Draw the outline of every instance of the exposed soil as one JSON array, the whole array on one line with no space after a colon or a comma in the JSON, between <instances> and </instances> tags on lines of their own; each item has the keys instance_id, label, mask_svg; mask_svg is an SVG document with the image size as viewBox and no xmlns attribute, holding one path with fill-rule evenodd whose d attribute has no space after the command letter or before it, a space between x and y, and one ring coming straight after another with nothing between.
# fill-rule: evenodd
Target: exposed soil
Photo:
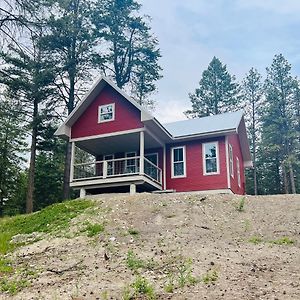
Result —
<instances>
[{"instance_id":1,"label":"exposed soil","mask_svg":"<svg viewBox=\"0 0 300 300\"><path fill-rule=\"evenodd\" d=\"M243 212L238 210L242 197L230 195L170 194L161 195L149 194L138 194L134 196L124 195L107 195L90 197L97 202L97 207L72 220L70 231L63 233L58 237L45 236L42 240L20 248L10 255L16 266L21 266L35 270L36 276L31 281L30 285L13 297L0 292L0 299L126 299L125 292L140 274L152 284L157 299L240 299L276 299L281 300L300 299L300 195L262 196L258 197L246 196ZM80 231L86 221L105 224L104 232L91 237ZM130 250L148 264L134 270L129 269L126 259ZM185 281L182 288L178 285L181 269ZM172 292L166 292L166 287L171 281L175 284ZM188 265L186 273L180 268ZM144 295L133 299L147 299ZM193 262L187 262L190 257Z\"/></svg>"}]
</instances>

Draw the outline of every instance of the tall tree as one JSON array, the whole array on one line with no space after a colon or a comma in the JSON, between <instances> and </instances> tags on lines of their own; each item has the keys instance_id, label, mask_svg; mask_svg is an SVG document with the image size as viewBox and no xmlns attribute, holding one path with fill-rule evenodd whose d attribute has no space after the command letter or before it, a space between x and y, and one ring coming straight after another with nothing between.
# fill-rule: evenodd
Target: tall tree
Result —
<instances>
[{"instance_id":1,"label":"tall tree","mask_svg":"<svg viewBox=\"0 0 300 300\"><path fill-rule=\"evenodd\" d=\"M262 103L263 89L263 85L261 80L261 76L257 70L252 67L249 72L246 76L242 83L242 91L243 99L246 105L245 107L247 116L247 122L249 125L250 148L252 153L253 165L253 183L254 193L256 196L258 192L257 185L257 169L256 164L257 148L257 144L259 137L258 131L259 129L259 107Z\"/></svg>"},{"instance_id":2,"label":"tall tree","mask_svg":"<svg viewBox=\"0 0 300 300\"><path fill-rule=\"evenodd\" d=\"M50 109L53 105L54 91L52 86L54 77L51 62L47 61L47 57L43 51L39 48L39 36L31 35L32 49L20 49L12 46L9 53L1 52L1 57L6 62L0 73L0 81L7 86L7 91L11 99L18 99L22 105L22 109L26 114L29 127L31 131L30 166L29 167L28 184L26 204L26 212L31 213L33 209L34 180L36 153L36 149L38 134L38 127L42 116L45 111Z\"/></svg>"},{"instance_id":3,"label":"tall tree","mask_svg":"<svg viewBox=\"0 0 300 300\"><path fill-rule=\"evenodd\" d=\"M237 108L240 101L239 92L239 85L235 81L235 76L230 75L225 64L224 66L219 59L214 56L207 69L208 70L203 71L201 79L199 83L199 87L196 89L194 94L188 94L192 103L192 109L185 112L186 115L193 118L214 115L230 111L235 111Z\"/></svg>"},{"instance_id":4,"label":"tall tree","mask_svg":"<svg viewBox=\"0 0 300 300\"><path fill-rule=\"evenodd\" d=\"M7 101L3 96L0 99L0 217L3 216L4 209L4 205L7 201L9 204L15 196L19 181L19 175L21 171L21 166L24 159L22 156L24 155L26 143L22 141L25 139L25 132L23 128L23 117L21 113L22 110L20 104L16 101Z\"/></svg>"},{"instance_id":5,"label":"tall tree","mask_svg":"<svg viewBox=\"0 0 300 300\"><path fill-rule=\"evenodd\" d=\"M277 156L280 164L279 170L282 180L285 193L296 192L294 173L293 159L295 151L295 128L293 122L295 117L294 104L297 83L291 74L291 66L281 53L274 57L272 65L267 70L267 77L265 84L266 99L264 105L264 112L262 126L262 132L263 144L273 150L275 156Z\"/></svg>"},{"instance_id":6,"label":"tall tree","mask_svg":"<svg viewBox=\"0 0 300 300\"><path fill-rule=\"evenodd\" d=\"M65 0L67 1L58 0L49 3L49 12L50 16L47 21L48 33L42 40L42 44L45 50L56 64L56 70L57 78L56 85L62 101L65 105L68 115L72 112L80 95L80 89L82 85L89 77L92 67L91 60L96 41L96 37L94 34L94 29L91 23L92 5L92 1L78 0ZM65 165L63 194L65 199L70 198L69 180L70 172L71 144L67 142L65 161Z\"/></svg>"},{"instance_id":7,"label":"tall tree","mask_svg":"<svg viewBox=\"0 0 300 300\"><path fill-rule=\"evenodd\" d=\"M133 0L98 0L97 4L97 8L94 15L94 23L98 31L98 36L104 43L106 50L95 56L95 61L105 73L113 78L119 88L123 88L129 86L133 96L140 105L148 106L153 104L149 99L149 95L156 90L156 81L161 78L161 68L158 61L161 56L158 46L158 42L151 32L151 28L149 24L149 17L141 14L141 4Z\"/></svg>"}]
</instances>

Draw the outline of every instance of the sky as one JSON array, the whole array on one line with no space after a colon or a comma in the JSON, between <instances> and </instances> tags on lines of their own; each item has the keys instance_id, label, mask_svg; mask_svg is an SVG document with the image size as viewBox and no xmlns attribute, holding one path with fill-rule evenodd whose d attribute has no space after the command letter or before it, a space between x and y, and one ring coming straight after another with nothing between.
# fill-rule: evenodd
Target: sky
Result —
<instances>
[{"instance_id":1,"label":"sky","mask_svg":"<svg viewBox=\"0 0 300 300\"><path fill-rule=\"evenodd\" d=\"M293 75L300 75L300 0L140 0L143 13L148 14L152 19L151 23L152 31L158 39L162 56L160 63L163 68L163 77L158 83L158 92L152 97L157 101L156 110L152 113L163 123L185 119L183 112L191 106L188 93L193 92L197 86L202 74L214 56L218 57L227 67L229 72L240 81L251 68L255 67L265 77L265 68L271 65L274 55L282 53L292 66Z\"/></svg>"}]
</instances>

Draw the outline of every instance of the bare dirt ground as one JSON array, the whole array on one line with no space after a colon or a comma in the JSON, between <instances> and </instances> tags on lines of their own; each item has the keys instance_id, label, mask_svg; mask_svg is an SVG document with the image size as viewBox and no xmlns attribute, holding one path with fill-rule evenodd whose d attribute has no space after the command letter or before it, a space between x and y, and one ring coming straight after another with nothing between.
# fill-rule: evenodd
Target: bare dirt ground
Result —
<instances>
[{"instance_id":1,"label":"bare dirt ground","mask_svg":"<svg viewBox=\"0 0 300 300\"><path fill-rule=\"evenodd\" d=\"M240 299L276 299L281 300L300 299L300 195L262 196L258 197L246 196L243 211L238 210L242 197L231 195L169 194L162 195L147 194L138 194L134 196L122 195L107 195L90 197L97 202L97 207L72 220L70 231L55 237L48 236L38 242L20 248L11 255L16 264L34 269L36 274L30 285L14 296L0 294L0 299L133 299L151 299L152 295L135 294L135 298L130 298L134 292L136 279L142 277L153 287L156 299ZM92 237L88 237L85 233L79 233L85 221L104 224L104 231ZM141 264L129 266L128 252Z\"/></svg>"}]
</instances>

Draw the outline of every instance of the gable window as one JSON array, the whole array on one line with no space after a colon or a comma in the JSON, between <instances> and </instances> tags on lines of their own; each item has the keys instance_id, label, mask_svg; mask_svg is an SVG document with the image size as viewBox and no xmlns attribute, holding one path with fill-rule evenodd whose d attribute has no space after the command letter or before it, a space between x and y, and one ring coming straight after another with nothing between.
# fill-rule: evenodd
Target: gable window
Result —
<instances>
[{"instance_id":1,"label":"gable window","mask_svg":"<svg viewBox=\"0 0 300 300\"><path fill-rule=\"evenodd\" d=\"M204 171L204 175L209 175L218 174L219 172L219 163L218 146L218 142L213 142L209 143L204 143L203 146L203 159Z\"/></svg>"},{"instance_id":2,"label":"gable window","mask_svg":"<svg viewBox=\"0 0 300 300\"><path fill-rule=\"evenodd\" d=\"M229 144L229 172L231 177L234 178L234 172L233 157L233 152L232 145Z\"/></svg>"},{"instance_id":3,"label":"gable window","mask_svg":"<svg viewBox=\"0 0 300 300\"><path fill-rule=\"evenodd\" d=\"M172 178L185 177L186 177L186 158L185 147L183 146L181 147L175 147L171 149L172 169Z\"/></svg>"},{"instance_id":4,"label":"gable window","mask_svg":"<svg viewBox=\"0 0 300 300\"><path fill-rule=\"evenodd\" d=\"M115 104L113 103L111 104L103 105L99 106L98 113L98 123L107 122L109 121L113 121L115 118Z\"/></svg>"},{"instance_id":5,"label":"gable window","mask_svg":"<svg viewBox=\"0 0 300 300\"><path fill-rule=\"evenodd\" d=\"M237 172L237 174L238 186L241 187L241 181L240 166L238 157L236 157Z\"/></svg>"}]
</instances>

